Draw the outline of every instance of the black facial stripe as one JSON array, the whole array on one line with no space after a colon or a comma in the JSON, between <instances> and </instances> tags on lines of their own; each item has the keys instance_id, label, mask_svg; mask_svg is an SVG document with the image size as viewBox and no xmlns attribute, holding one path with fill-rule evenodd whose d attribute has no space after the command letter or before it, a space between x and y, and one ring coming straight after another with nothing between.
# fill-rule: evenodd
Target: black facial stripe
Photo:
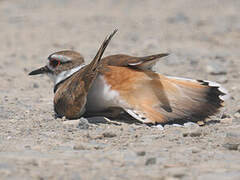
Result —
<instances>
[{"instance_id":1,"label":"black facial stripe","mask_svg":"<svg viewBox=\"0 0 240 180\"><path fill-rule=\"evenodd\" d=\"M71 62L69 61L61 62L60 60L60 64L66 64Z\"/></svg>"}]
</instances>

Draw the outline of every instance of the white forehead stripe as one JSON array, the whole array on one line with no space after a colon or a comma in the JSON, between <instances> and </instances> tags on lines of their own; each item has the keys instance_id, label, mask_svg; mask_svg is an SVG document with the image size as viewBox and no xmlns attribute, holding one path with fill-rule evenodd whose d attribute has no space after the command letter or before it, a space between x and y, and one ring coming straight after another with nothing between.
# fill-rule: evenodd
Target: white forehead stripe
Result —
<instances>
[{"instance_id":1,"label":"white forehead stripe","mask_svg":"<svg viewBox=\"0 0 240 180\"><path fill-rule=\"evenodd\" d=\"M67 62L71 60L71 58L65 55L62 55L55 54L51 55L51 58L58 60L62 62Z\"/></svg>"}]
</instances>

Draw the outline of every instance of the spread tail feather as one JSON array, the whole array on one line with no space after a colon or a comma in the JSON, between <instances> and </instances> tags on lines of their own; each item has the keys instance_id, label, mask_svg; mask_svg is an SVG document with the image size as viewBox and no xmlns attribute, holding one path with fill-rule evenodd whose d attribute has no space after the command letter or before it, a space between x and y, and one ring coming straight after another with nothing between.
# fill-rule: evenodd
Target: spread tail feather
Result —
<instances>
[{"instance_id":1,"label":"spread tail feather","mask_svg":"<svg viewBox=\"0 0 240 180\"><path fill-rule=\"evenodd\" d=\"M182 123L190 121L195 122L206 118L217 113L223 105L224 100L229 96L226 90L218 84L213 82L201 80L195 80L182 78L168 77L151 71L135 70L131 68L125 67L108 66L109 71L104 71L104 77L106 81L111 87L111 89L118 92L118 101L120 106L130 115L134 118L144 123Z\"/></svg>"},{"instance_id":2,"label":"spread tail feather","mask_svg":"<svg viewBox=\"0 0 240 180\"><path fill-rule=\"evenodd\" d=\"M208 117L217 113L221 107L223 107L223 103L229 96L227 92L223 87L218 84L214 82L207 81L201 80L193 80L181 78L167 77L158 74L158 79L155 75L152 80L147 80L143 85L144 93L140 96L135 96L137 104L136 104L135 108L126 110L128 113L144 123L182 123L190 121L197 122L195 121L203 120Z\"/></svg>"},{"instance_id":3,"label":"spread tail feather","mask_svg":"<svg viewBox=\"0 0 240 180\"><path fill-rule=\"evenodd\" d=\"M206 118L219 112L220 108L224 106L224 101L228 99L229 95L226 89L225 89L219 84L214 82L203 80L195 80L183 78L167 77L169 82L178 88L177 89L178 95L173 93L174 97L171 96L171 93L167 93L173 111L171 112L162 111L163 117L167 117L168 121L181 122L193 121L195 122L199 120L203 120Z\"/></svg>"}]
</instances>

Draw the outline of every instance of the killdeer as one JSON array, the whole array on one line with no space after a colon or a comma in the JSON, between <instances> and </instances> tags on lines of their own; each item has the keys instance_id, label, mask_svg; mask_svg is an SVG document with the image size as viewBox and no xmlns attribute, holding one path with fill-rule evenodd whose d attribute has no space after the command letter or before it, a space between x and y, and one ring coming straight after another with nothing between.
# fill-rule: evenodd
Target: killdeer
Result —
<instances>
[{"instance_id":1,"label":"killdeer","mask_svg":"<svg viewBox=\"0 0 240 180\"><path fill-rule=\"evenodd\" d=\"M169 54L159 54L142 57L137 57L121 54L107 56L100 61L101 56L97 56L97 66L95 62L94 68L90 68L96 60L96 58L88 65L84 65L84 59L79 53L72 51L60 51L49 56L49 64L42 69L31 72L30 75L38 74L46 71L53 78L55 85L54 91L55 91L54 103L55 111L58 115L65 116L69 119L77 118L81 116L87 117L98 116L103 116L111 118L116 118L122 113L126 113L131 117L143 123L163 123L161 124L176 122L181 123L189 121L195 121L202 120L218 112L223 105L224 100L228 97L227 91L221 86L215 82L174 77L165 76L152 71L152 67L159 59ZM79 100L82 94L84 98L80 102ZM100 50L102 53L104 49L101 46Z\"/></svg>"},{"instance_id":2,"label":"killdeer","mask_svg":"<svg viewBox=\"0 0 240 180\"><path fill-rule=\"evenodd\" d=\"M105 49L109 43L111 39L117 31L116 30L106 38L99 49L96 55L89 65L85 65L83 57L79 53L72 51L62 51L55 53L51 54L48 58L48 62L46 66L40 68L29 73L29 75L46 74L51 77L54 83L54 90L55 94L54 99L54 110L58 116L64 116L69 119L73 119L81 117L85 111L85 107L87 99L88 92L97 76L101 58Z\"/></svg>"}]
</instances>

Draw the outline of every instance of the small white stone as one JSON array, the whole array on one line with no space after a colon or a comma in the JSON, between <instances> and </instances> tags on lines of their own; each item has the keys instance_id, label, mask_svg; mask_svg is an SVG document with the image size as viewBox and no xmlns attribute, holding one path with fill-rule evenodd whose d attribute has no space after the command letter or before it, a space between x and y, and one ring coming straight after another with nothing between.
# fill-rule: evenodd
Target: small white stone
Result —
<instances>
[{"instance_id":1,"label":"small white stone","mask_svg":"<svg viewBox=\"0 0 240 180\"><path fill-rule=\"evenodd\" d=\"M196 123L190 122L186 122L188 123L184 123L184 127L188 127L195 126L197 125L198 126Z\"/></svg>"},{"instance_id":2,"label":"small white stone","mask_svg":"<svg viewBox=\"0 0 240 180\"><path fill-rule=\"evenodd\" d=\"M173 127L183 127L183 125L177 124L172 124Z\"/></svg>"},{"instance_id":3,"label":"small white stone","mask_svg":"<svg viewBox=\"0 0 240 180\"><path fill-rule=\"evenodd\" d=\"M236 118L240 118L240 113L238 112L234 114L235 119Z\"/></svg>"},{"instance_id":4,"label":"small white stone","mask_svg":"<svg viewBox=\"0 0 240 180\"><path fill-rule=\"evenodd\" d=\"M12 139L12 136L8 136L7 138L8 140Z\"/></svg>"},{"instance_id":5,"label":"small white stone","mask_svg":"<svg viewBox=\"0 0 240 180\"><path fill-rule=\"evenodd\" d=\"M157 124L159 125L156 125L156 128L160 130L164 130L164 128L161 124Z\"/></svg>"}]
</instances>

